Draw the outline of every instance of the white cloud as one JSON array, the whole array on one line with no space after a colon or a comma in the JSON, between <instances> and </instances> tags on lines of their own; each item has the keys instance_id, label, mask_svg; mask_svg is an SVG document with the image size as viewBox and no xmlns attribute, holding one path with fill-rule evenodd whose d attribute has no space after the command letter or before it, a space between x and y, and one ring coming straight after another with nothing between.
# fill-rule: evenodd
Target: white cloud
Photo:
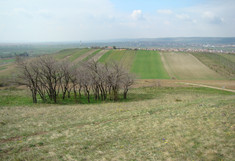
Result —
<instances>
[{"instance_id":1,"label":"white cloud","mask_svg":"<svg viewBox=\"0 0 235 161\"><path fill-rule=\"evenodd\" d=\"M187 14L176 14L176 18L177 18L181 20L190 20L190 16Z\"/></svg>"},{"instance_id":2,"label":"white cloud","mask_svg":"<svg viewBox=\"0 0 235 161\"><path fill-rule=\"evenodd\" d=\"M143 20L144 18L142 11L143 10L134 10L131 15L131 17L135 20Z\"/></svg>"},{"instance_id":3,"label":"white cloud","mask_svg":"<svg viewBox=\"0 0 235 161\"><path fill-rule=\"evenodd\" d=\"M173 11L168 9L160 9L162 10L158 10L156 11L160 14L164 14L169 15L173 13Z\"/></svg>"},{"instance_id":4,"label":"white cloud","mask_svg":"<svg viewBox=\"0 0 235 161\"><path fill-rule=\"evenodd\" d=\"M111 0L38 0L6 0L0 0L0 41L15 41L19 40L32 41L65 41L88 40L113 39L118 38L155 37L180 36L235 36L235 0L226 0L226 4L223 0L211 0L192 6L185 8L168 8L156 10L149 10L144 7L139 9L140 6L133 6L135 10L124 11L115 6ZM152 2L146 1L145 3L153 4L154 8L159 2ZM119 3L125 7L125 1Z\"/></svg>"},{"instance_id":5,"label":"white cloud","mask_svg":"<svg viewBox=\"0 0 235 161\"><path fill-rule=\"evenodd\" d=\"M210 23L215 24L220 24L224 22L222 21L224 21L222 17L216 16L214 13L207 11L203 13L202 16L204 19Z\"/></svg>"}]
</instances>

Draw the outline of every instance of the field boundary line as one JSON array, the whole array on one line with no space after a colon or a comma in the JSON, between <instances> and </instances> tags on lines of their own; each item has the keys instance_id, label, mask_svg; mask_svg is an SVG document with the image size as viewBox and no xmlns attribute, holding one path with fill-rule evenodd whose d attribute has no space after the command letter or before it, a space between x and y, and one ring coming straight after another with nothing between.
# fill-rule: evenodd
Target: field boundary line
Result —
<instances>
[{"instance_id":1,"label":"field boundary line","mask_svg":"<svg viewBox=\"0 0 235 161\"><path fill-rule=\"evenodd\" d=\"M212 86L200 84L191 83L183 82L177 82L175 83L180 83L190 85L204 87L215 89L226 91L232 92L235 93L235 90L222 88Z\"/></svg>"}]
</instances>

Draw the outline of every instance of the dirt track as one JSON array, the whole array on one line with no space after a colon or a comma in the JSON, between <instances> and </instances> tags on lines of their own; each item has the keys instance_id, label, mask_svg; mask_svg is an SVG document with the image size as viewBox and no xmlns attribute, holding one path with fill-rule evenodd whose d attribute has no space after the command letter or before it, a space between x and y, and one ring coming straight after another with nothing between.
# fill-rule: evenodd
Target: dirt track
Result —
<instances>
[{"instance_id":1,"label":"dirt track","mask_svg":"<svg viewBox=\"0 0 235 161\"><path fill-rule=\"evenodd\" d=\"M198 86L211 88L228 91L235 92L235 80L173 80L167 79L163 80L159 79L138 79L140 80L136 80L135 84L133 86L134 88L151 86L168 87L178 87L193 86L191 85Z\"/></svg>"},{"instance_id":2,"label":"dirt track","mask_svg":"<svg viewBox=\"0 0 235 161\"><path fill-rule=\"evenodd\" d=\"M209 88L222 90L227 91L234 92L235 94L235 90L222 88L212 86L200 84L191 83L183 82L177 82L179 83L183 83L184 84L196 86L205 87Z\"/></svg>"}]
</instances>

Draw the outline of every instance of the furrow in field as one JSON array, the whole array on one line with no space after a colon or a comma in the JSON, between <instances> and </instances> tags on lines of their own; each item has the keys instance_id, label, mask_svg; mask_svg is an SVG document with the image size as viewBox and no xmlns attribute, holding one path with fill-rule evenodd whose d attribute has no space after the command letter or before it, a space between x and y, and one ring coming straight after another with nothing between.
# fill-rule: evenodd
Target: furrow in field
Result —
<instances>
[{"instance_id":1,"label":"furrow in field","mask_svg":"<svg viewBox=\"0 0 235 161\"><path fill-rule=\"evenodd\" d=\"M78 49L74 52L72 52L74 53L65 59L67 59L72 62L73 61L74 61L82 55L88 52L89 52L90 49Z\"/></svg>"},{"instance_id":2,"label":"furrow in field","mask_svg":"<svg viewBox=\"0 0 235 161\"><path fill-rule=\"evenodd\" d=\"M67 58L75 53L79 50L82 50L80 49L65 49L61 51L60 51L57 53L53 54L55 58L60 60L63 59Z\"/></svg>"},{"instance_id":3,"label":"furrow in field","mask_svg":"<svg viewBox=\"0 0 235 161\"><path fill-rule=\"evenodd\" d=\"M73 61L75 63L79 63L80 62L87 57L96 51L96 49L92 49L88 51L78 57L76 57L78 58Z\"/></svg>"},{"instance_id":4,"label":"furrow in field","mask_svg":"<svg viewBox=\"0 0 235 161\"><path fill-rule=\"evenodd\" d=\"M93 57L91 58L95 61L98 61L103 55L109 51L110 50L102 50Z\"/></svg>"},{"instance_id":5,"label":"furrow in field","mask_svg":"<svg viewBox=\"0 0 235 161\"><path fill-rule=\"evenodd\" d=\"M83 61L87 61L94 60L92 58L102 50L100 49L97 50L91 54L87 56L87 57L82 60Z\"/></svg>"},{"instance_id":6,"label":"furrow in field","mask_svg":"<svg viewBox=\"0 0 235 161\"><path fill-rule=\"evenodd\" d=\"M162 53L161 56L163 57L162 59L165 67L169 74L172 78L183 79L187 79L191 80L196 79L196 80L201 79L205 80L208 79L223 79L223 77L218 74L210 69L202 63L196 58L192 55L188 53Z\"/></svg>"}]
</instances>

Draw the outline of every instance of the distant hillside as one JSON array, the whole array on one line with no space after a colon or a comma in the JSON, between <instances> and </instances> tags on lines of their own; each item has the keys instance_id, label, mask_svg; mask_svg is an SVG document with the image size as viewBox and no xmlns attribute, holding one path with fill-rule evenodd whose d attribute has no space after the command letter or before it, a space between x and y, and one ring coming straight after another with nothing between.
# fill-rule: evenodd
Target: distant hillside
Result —
<instances>
[{"instance_id":1,"label":"distant hillside","mask_svg":"<svg viewBox=\"0 0 235 161\"><path fill-rule=\"evenodd\" d=\"M235 37L179 37L175 38L151 38L129 39L121 39L109 40L84 42L80 41L74 42L61 42L39 43L0 43L0 58L12 57L16 54L27 52L31 56L35 55L48 54L54 53L59 51L63 49L74 48L80 48L96 46L100 47L109 46L115 46L121 48L197 48L210 49L212 48L227 51L235 51Z\"/></svg>"}]
</instances>

